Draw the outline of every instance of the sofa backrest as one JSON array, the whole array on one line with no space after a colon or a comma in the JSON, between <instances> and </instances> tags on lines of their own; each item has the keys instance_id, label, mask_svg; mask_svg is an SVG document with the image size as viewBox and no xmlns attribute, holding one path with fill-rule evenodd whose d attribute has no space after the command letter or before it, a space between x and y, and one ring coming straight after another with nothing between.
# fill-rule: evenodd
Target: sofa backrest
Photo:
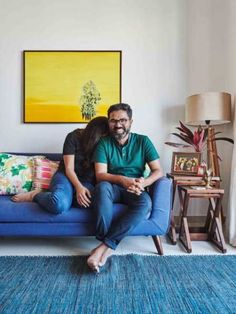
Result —
<instances>
[{"instance_id":1,"label":"sofa backrest","mask_svg":"<svg viewBox=\"0 0 236 314\"><path fill-rule=\"evenodd\" d=\"M8 154L19 155L29 156L33 156L37 155L37 156L41 155L39 156L44 156L49 159L55 161L60 161L62 158L62 154L60 153L32 153L16 152L7 152Z\"/></svg>"}]
</instances>

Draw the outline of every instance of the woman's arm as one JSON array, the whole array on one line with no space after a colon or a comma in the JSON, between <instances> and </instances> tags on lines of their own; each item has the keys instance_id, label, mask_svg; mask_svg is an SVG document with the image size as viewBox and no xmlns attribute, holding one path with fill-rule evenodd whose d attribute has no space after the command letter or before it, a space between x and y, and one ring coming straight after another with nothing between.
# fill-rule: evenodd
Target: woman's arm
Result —
<instances>
[{"instance_id":1,"label":"woman's arm","mask_svg":"<svg viewBox=\"0 0 236 314\"><path fill-rule=\"evenodd\" d=\"M70 180L76 191L76 196L78 204L82 206L87 207L90 205L91 201L91 196L90 192L87 188L82 185L77 176L74 169L75 169L74 165L75 161L75 156L73 155L63 155L63 158L65 166L65 173L69 180Z\"/></svg>"}]
</instances>

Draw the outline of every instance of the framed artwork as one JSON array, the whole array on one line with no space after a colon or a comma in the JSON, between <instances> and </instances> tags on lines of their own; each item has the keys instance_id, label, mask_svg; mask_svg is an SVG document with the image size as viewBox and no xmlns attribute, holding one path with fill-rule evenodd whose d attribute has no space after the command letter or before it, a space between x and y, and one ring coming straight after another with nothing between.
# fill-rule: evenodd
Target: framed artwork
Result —
<instances>
[{"instance_id":1,"label":"framed artwork","mask_svg":"<svg viewBox=\"0 0 236 314\"><path fill-rule=\"evenodd\" d=\"M121 102L121 85L122 73L121 69L122 55L122 51L23 51L23 64L24 102L23 119L24 123L86 123L96 116L106 116L108 107L113 104Z\"/></svg>"},{"instance_id":2,"label":"framed artwork","mask_svg":"<svg viewBox=\"0 0 236 314\"><path fill-rule=\"evenodd\" d=\"M201 163L201 153L193 152L194 153L188 152L174 152L172 158L172 163L171 172L172 174L187 175L198 175L198 169Z\"/></svg>"}]
</instances>

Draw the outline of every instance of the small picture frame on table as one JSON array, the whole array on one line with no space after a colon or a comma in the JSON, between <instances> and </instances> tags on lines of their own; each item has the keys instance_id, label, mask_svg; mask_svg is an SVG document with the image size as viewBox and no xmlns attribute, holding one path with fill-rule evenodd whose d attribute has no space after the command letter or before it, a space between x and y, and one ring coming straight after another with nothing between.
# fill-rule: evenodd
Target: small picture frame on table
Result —
<instances>
[{"instance_id":1,"label":"small picture frame on table","mask_svg":"<svg viewBox=\"0 0 236 314\"><path fill-rule=\"evenodd\" d=\"M172 159L171 174L180 175L187 175L194 176L194 175L198 176L198 170L201 163L201 153L195 152L173 152Z\"/></svg>"}]
</instances>

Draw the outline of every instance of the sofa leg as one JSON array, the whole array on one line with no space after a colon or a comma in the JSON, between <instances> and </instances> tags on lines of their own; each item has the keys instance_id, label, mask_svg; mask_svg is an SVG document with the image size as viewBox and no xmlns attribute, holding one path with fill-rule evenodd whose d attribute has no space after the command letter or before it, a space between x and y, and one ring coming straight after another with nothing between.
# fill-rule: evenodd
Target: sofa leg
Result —
<instances>
[{"instance_id":1,"label":"sofa leg","mask_svg":"<svg viewBox=\"0 0 236 314\"><path fill-rule=\"evenodd\" d=\"M152 238L156 247L157 251L159 255L163 255L164 254L162 245L161 240L159 236L152 236Z\"/></svg>"}]
</instances>

